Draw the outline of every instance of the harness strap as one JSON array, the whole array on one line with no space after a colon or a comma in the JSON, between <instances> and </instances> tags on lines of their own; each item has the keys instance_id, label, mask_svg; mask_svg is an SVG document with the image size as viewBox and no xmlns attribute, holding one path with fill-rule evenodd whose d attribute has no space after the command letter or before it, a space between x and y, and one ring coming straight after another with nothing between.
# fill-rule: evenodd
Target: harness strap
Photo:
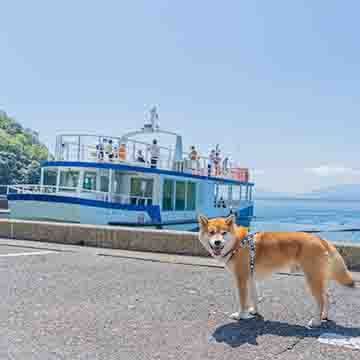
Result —
<instances>
[{"instance_id":1,"label":"harness strap","mask_svg":"<svg viewBox=\"0 0 360 360\"><path fill-rule=\"evenodd\" d=\"M228 261L232 258L235 253L241 248L245 248L249 245L250 264L250 268L251 274L252 276L254 274L255 266L256 249L255 242L255 237L257 233L253 233L255 234L249 234L244 238L240 241L240 246L235 249L231 251L231 255ZM225 255L225 256L229 254L229 253Z\"/></svg>"}]
</instances>

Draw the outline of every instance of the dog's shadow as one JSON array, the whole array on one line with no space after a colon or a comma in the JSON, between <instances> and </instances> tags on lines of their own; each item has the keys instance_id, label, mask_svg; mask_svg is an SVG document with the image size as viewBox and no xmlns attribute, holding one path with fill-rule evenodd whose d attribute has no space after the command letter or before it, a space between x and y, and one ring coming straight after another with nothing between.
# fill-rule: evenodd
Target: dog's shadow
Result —
<instances>
[{"instance_id":1,"label":"dog's shadow","mask_svg":"<svg viewBox=\"0 0 360 360\"><path fill-rule=\"evenodd\" d=\"M350 328L341 326L332 321L328 321L318 328L309 329L308 327L298 325L294 325L283 322L260 319L254 320L256 319L242 320L238 322L233 322L222 326L216 329L212 336L213 340L219 343L225 343L232 347L239 347L246 344L258 345L257 338L263 335L272 335L285 337L306 338L317 338L323 333L334 333L345 336L360 337L360 328Z\"/></svg>"}]
</instances>

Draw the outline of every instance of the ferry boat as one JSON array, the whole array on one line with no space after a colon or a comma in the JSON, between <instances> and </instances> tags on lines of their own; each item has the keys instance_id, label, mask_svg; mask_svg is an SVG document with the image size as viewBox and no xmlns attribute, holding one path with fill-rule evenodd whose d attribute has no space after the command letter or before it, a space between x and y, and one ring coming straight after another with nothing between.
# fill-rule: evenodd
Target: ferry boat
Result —
<instances>
[{"instance_id":1,"label":"ferry boat","mask_svg":"<svg viewBox=\"0 0 360 360\"><path fill-rule=\"evenodd\" d=\"M11 218L92 224L145 227L161 229L198 230L197 217L199 213L205 214L210 218L235 214L238 224L249 227L254 207L252 195L253 183L249 181L249 169L237 167L228 160L216 164L205 157L190 158L183 150L183 140L180 134L163 130L159 127L157 111L155 107L150 110L150 115L142 129L125 134L119 137L99 135L73 134L61 134L56 137L55 155L53 159L42 163L40 184L15 185L8 186L7 195ZM174 138L173 146L164 146L160 138L165 136ZM157 147L157 153L154 157L152 146ZM159 140L158 145L150 143L155 139Z\"/></svg>"}]
</instances>

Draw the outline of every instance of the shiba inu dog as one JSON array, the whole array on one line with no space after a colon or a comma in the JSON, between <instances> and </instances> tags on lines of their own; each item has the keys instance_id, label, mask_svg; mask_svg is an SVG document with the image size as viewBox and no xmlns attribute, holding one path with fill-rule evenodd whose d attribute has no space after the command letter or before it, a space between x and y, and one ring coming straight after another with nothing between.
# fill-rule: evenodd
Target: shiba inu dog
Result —
<instances>
[{"instance_id":1,"label":"shiba inu dog","mask_svg":"<svg viewBox=\"0 0 360 360\"><path fill-rule=\"evenodd\" d=\"M240 311L232 314L231 318L237 320L250 318L258 314L258 298L255 279L261 279L275 272L295 266L299 266L303 271L311 292L319 307L319 315L310 321L309 326L318 326L328 318L328 303L327 284L329 280L335 280L346 287L354 287L354 281L341 256L334 246L327 241L311 234L298 232L260 232L250 236L246 228L235 225L235 217L210 219L200 214L199 219L200 228L199 239L202 244L213 257L225 264L226 268L233 274L238 288L240 304Z\"/></svg>"}]
</instances>

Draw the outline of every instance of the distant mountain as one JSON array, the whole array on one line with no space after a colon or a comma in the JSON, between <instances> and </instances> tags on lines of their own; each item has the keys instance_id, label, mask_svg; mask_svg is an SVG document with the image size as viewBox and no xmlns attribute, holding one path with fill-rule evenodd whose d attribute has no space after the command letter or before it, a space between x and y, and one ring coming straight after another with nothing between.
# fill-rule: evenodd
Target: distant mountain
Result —
<instances>
[{"instance_id":1,"label":"distant mountain","mask_svg":"<svg viewBox=\"0 0 360 360\"><path fill-rule=\"evenodd\" d=\"M341 184L343 185L338 185L320 189L308 193L298 194L293 194L277 192L269 191L262 189L255 189L254 195L254 199L310 199L333 200L349 200L360 201L360 184Z\"/></svg>"},{"instance_id":2,"label":"distant mountain","mask_svg":"<svg viewBox=\"0 0 360 360\"><path fill-rule=\"evenodd\" d=\"M298 196L298 197L314 199L338 200L360 200L360 184L345 184L341 185L338 185L325 188L314 191Z\"/></svg>"}]
</instances>

